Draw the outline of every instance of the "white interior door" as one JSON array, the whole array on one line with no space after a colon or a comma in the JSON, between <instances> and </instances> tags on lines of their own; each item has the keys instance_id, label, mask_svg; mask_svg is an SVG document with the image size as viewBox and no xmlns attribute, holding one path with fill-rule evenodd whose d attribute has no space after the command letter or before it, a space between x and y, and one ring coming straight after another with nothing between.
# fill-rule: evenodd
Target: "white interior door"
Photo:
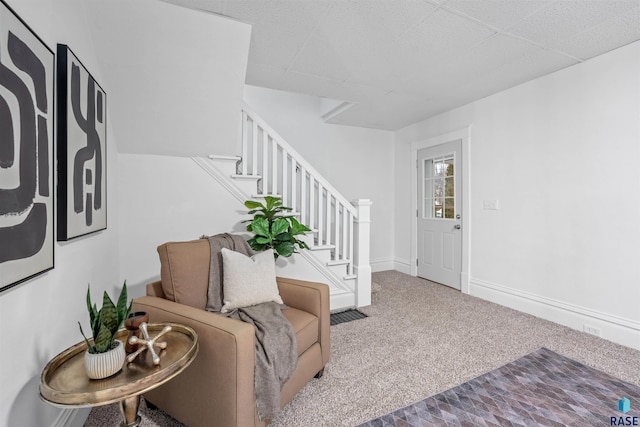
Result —
<instances>
[{"instance_id":1,"label":"white interior door","mask_svg":"<svg viewBox=\"0 0 640 427\"><path fill-rule=\"evenodd\" d=\"M462 182L461 139L436 146L417 150L418 184L417 240L418 246L417 257L418 261L417 275L432 281L460 289L462 261L462 236L461 229L463 212L462 207Z\"/></svg>"}]
</instances>

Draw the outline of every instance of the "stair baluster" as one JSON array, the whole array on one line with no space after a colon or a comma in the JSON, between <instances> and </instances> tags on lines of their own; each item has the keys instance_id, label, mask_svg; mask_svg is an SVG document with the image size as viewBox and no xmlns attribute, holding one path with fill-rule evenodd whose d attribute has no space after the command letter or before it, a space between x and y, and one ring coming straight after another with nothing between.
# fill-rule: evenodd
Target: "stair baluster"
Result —
<instances>
[{"instance_id":1,"label":"stair baluster","mask_svg":"<svg viewBox=\"0 0 640 427\"><path fill-rule=\"evenodd\" d=\"M309 246L332 247L332 252L328 266L344 266L343 279L350 279L362 273L370 275L369 254L368 247L362 251L358 244L369 244L369 201L364 199L351 204L269 126L245 104L242 111L241 142L242 158L241 165L238 169L239 175L252 175L260 178L255 196L280 195L285 206L290 206L298 217L299 221L307 225L315 232ZM363 290L359 289L356 296L359 302L366 302L362 295ZM359 212L363 208L366 212L367 218L363 220L359 219ZM366 285L370 281L370 277L362 282ZM366 230L359 229L366 224Z\"/></svg>"}]
</instances>

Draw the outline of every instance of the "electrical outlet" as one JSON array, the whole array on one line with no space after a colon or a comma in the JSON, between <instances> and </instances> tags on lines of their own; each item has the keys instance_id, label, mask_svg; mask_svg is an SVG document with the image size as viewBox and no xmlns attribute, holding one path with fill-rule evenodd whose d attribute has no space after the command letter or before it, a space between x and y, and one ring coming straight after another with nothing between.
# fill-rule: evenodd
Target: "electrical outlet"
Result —
<instances>
[{"instance_id":1,"label":"electrical outlet","mask_svg":"<svg viewBox=\"0 0 640 427\"><path fill-rule=\"evenodd\" d=\"M592 335L594 335L600 337L601 335L601 330L598 328L585 324L583 326L584 333L585 332Z\"/></svg>"}]
</instances>

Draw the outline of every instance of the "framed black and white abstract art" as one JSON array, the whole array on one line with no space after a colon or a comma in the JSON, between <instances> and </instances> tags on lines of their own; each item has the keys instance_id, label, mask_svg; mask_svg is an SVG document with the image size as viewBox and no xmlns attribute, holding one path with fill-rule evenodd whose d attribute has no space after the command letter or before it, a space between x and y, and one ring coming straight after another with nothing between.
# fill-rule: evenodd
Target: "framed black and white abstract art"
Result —
<instances>
[{"instance_id":1,"label":"framed black and white abstract art","mask_svg":"<svg viewBox=\"0 0 640 427\"><path fill-rule=\"evenodd\" d=\"M53 168L54 79L55 65L54 54L30 28L4 2L0 0L0 291L5 290L19 283L54 267L54 221Z\"/></svg>"},{"instance_id":2,"label":"framed black and white abstract art","mask_svg":"<svg viewBox=\"0 0 640 427\"><path fill-rule=\"evenodd\" d=\"M57 44L57 108L58 126L57 131L58 163L58 241L64 241L107 228L106 157L106 94L67 45Z\"/></svg>"}]
</instances>

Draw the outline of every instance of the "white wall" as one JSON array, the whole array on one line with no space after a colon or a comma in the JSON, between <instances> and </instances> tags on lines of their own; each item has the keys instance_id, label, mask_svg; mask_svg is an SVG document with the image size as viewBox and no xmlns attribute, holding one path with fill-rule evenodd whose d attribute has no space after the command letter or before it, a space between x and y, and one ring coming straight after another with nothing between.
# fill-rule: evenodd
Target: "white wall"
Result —
<instances>
[{"instance_id":1,"label":"white wall","mask_svg":"<svg viewBox=\"0 0 640 427\"><path fill-rule=\"evenodd\" d=\"M123 279L132 284L137 295L145 295L144 286L151 281L159 280L160 268L157 246L169 241L197 240L200 236L229 232L244 232L241 222L247 209L218 184L190 158L150 155L120 154L118 167L119 185L120 260Z\"/></svg>"},{"instance_id":2,"label":"white wall","mask_svg":"<svg viewBox=\"0 0 640 427\"><path fill-rule=\"evenodd\" d=\"M39 376L44 366L53 356L81 339L76 321L88 322L85 304L86 288L90 282L94 297L106 289L112 296L127 278L133 295L144 293L139 287L152 270L131 268L140 255L141 263L147 262L146 246L151 246L149 253L153 257L156 237L140 243L133 240L119 241L118 224L121 213L127 222L136 220L126 216L127 206L118 211L119 197L137 207L144 223L163 211L150 212L140 198L153 196L155 169L144 169L145 175L119 177L118 151L167 152L180 155L231 151L235 149L238 115L242 95L250 32L248 25L170 5L156 0L139 0L132 2L121 0L8 0L9 4L55 52L56 43L68 44L107 93L108 230L55 245L55 269L0 294L0 338L5 345L0 360L0 426L33 426L81 424L86 411L81 414L47 405L38 398ZM142 181L150 186L150 191L139 190L135 198L120 195L121 183L131 189ZM140 250L132 253L122 268L118 250L124 247ZM185 217L167 215L167 220L177 219L182 224L180 237L188 235ZM128 222L125 235L134 236L136 231ZM210 220L214 223L219 222L214 213Z\"/></svg>"},{"instance_id":3,"label":"white wall","mask_svg":"<svg viewBox=\"0 0 640 427\"><path fill-rule=\"evenodd\" d=\"M121 138L120 152L185 156L197 155L205 156L213 152L230 155L234 154L248 55L251 27L247 24L215 15L180 7L157 0L111 0L92 2L93 31L98 59L106 72L106 87L116 131L126 130L126 138Z\"/></svg>"},{"instance_id":4,"label":"white wall","mask_svg":"<svg viewBox=\"0 0 640 427\"><path fill-rule=\"evenodd\" d=\"M393 132L323 123L321 116L321 98L245 85L244 98L248 105L254 110L340 192L349 200L362 199L371 199L373 203L371 210L371 260L374 271L393 269L393 243L394 223L393 190L394 177L392 161L394 155L393 146Z\"/></svg>"},{"instance_id":5,"label":"white wall","mask_svg":"<svg viewBox=\"0 0 640 427\"><path fill-rule=\"evenodd\" d=\"M640 264L637 257L640 252L640 84L640 42L631 45L400 130L396 134L396 195L395 250L398 266L410 260L410 142L423 140L470 125L471 206L465 207L471 230L470 257L470 293L580 329L586 324L600 328L604 337L640 349ZM482 210L483 200L499 199L500 210Z\"/></svg>"},{"instance_id":6,"label":"white wall","mask_svg":"<svg viewBox=\"0 0 640 427\"><path fill-rule=\"evenodd\" d=\"M117 141L110 126L107 147L107 202L108 226L107 230L67 242L55 244L55 269L0 294L0 340L3 346L0 361L0 426L47 426L57 424L66 413L41 401L38 396L39 376L46 363L59 352L82 339L77 325L78 321L88 324L85 302L87 286L90 282L95 298L105 289L112 295L120 285L118 259L112 255L117 251ZM8 0L9 5L21 16L55 53L57 41L68 44L100 84L105 79L97 58L89 28L87 10L90 6L83 0ZM107 119L113 112L108 108Z\"/></svg>"}]
</instances>

